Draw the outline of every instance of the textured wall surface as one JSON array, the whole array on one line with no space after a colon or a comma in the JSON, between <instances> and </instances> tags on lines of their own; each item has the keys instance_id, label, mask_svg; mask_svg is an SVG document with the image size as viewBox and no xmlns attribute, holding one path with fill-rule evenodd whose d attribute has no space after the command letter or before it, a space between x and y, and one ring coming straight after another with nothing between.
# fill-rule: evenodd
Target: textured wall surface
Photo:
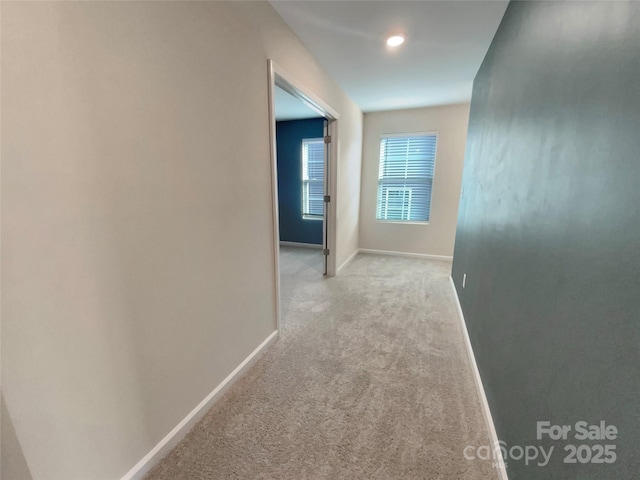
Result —
<instances>
[{"instance_id":1,"label":"textured wall surface","mask_svg":"<svg viewBox=\"0 0 640 480\"><path fill-rule=\"evenodd\" d=\"M638 403L640 396L640 188L640 2L512 2L474 83L453 273L499 436L510 445L556 445L549 467L525 466L523 461L508 460L510 479L633 479L640 470L640 423ZM576 441L571 430L567 441L536 441L536 421L572 425L581 420L593 423L603 420L619 429L616 441ZM612 465L563 464L565 444L615 444L618 458ZM462 289L462 274L467 273L466 288Z\"/></svg>"},{"instance_id":2,"label":"textured wall surface","mask_svg":"<svg viewBox=\"0 0 640 480\"><path fill-rule=\"evenodd\" d=\"M298 120L277 122L276 127L279 214L280 240L287 241L323 245L323 221L303 219L302 212L302 143L303 139L319 138L323 137L324 118Z\"/></svg>"}]
</instances>

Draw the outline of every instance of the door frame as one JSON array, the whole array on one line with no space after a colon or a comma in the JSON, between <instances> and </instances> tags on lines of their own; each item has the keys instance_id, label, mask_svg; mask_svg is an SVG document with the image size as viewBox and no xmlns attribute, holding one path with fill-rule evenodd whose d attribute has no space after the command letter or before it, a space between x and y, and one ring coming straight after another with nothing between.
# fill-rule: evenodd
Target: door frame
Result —
<instances>
[{"instance_id":1,"label":"door frame","mask_svg":"<svg viewBox=\"0 0 640 480\"><path fill-rule=\"evenodd\" d=\"M270 141L270 149L272 185L273 255L274 280L275 288L275 311L277 322L277 328L280 332L281 321L280 314L279 230L277 167L276 136L275 103L275 88L279 87L302 102L328 121L328 130L332 140L329 144L329 167L326 172L328 179L325 189L331 197L326 209L323 228L327 230L326 241L330 253L327 258L327 276L331 277L336 275L337 212L336 206L337 194L338 132L339 113L311 91L271 59L268 59L268 90Z\"/></svg>"}]
</instances>

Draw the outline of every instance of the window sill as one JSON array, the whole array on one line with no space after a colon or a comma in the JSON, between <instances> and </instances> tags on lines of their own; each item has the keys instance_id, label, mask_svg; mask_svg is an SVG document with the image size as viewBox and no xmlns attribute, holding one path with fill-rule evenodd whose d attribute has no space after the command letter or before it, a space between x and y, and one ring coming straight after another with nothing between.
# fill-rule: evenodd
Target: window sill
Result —
<instances>
[{"instance_id":1,"label":"window sill","mask_svg":"<svg viewBox=\"0 0 640 480\"><path fill-rule=\"evenodd\" d=\"M382 220L376 219L376 223L394 224L403 225L430 225L430 221L409 221L395 220L397 221L391 220Z\"/></svg>"},{"instance_id":2,"label":"window sill","mask_svg":"<svg viewBox=\"0 0 640 480\"><path fill-rule=\"evenodd\" d=\"M322 221L323 219L323 217L321 216L313 216L303 215L303 220L309 220Z\"/></svg>"}]
</instances>

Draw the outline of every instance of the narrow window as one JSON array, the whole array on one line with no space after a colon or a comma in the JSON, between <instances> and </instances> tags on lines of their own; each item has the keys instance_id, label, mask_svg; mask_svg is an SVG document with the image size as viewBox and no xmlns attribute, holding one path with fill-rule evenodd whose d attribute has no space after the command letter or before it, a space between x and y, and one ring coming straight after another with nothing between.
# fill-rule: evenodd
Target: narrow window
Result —
<instances>
[{"instance_id":1,"label":"narrow window","mask_svg":"<svg viewBox=\"0 0 640 480\"><path fill-rule=\"evenodd\" d=\"M324 212L324 142L322 138L317 139L305 139L302 143L302 213L304 219L315 219L322 220Z\"/></svg>"},{"instance_id":2,"label":"narrow window","mask_svg":"<svg viewBox=\"0 0 640 480\"><path fill-rule=\"evenodd\" d=\"M380 221L399 222L428 222L430 218L432 191L435 166L436 145L437 139L436 134L403 134L401 135L381 136L376 219Z\"/></svg>"}]
</instances>

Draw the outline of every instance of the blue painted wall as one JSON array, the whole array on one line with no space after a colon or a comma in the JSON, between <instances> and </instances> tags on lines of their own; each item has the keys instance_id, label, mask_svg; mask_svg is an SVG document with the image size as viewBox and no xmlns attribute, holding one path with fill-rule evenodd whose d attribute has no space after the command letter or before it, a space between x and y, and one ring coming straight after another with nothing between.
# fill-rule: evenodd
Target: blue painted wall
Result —
<instances>
[{"instance_id":1,"label":"blue painted wall","mask_svg":"<svg viewBox=\"0 0 640 480\"><path fill-rule=\"evenodd\" d=\"M474 84L452 276L460 298L499 437L511 446L542 446L555 449L548 466L508 459L509 480L628 480L640 478L640 2L545 2L511 2ZM619 431L616 439L587 440L575 439L577 421L615 425ZM539 420L572 427L566 440L537 439L536 424ZM564 463L566 445L586 445L582 459L595 456L595 463ZM617 458L613 463L602 463L595 445L613 445Z\"/></svg>"},{"instance_id":2,"label":"blue painted wall","mask_svg":"<svg viewBox=\"0 0 640 480\"><path fill-rule=\"evenodd\" d=\"M322 221L302 219L302 139L319 138L323 137L323 118L311 119L276 122L276 136L277 158L280 241L286 241L322 245Z\"/></svg>"}]
</instances>

